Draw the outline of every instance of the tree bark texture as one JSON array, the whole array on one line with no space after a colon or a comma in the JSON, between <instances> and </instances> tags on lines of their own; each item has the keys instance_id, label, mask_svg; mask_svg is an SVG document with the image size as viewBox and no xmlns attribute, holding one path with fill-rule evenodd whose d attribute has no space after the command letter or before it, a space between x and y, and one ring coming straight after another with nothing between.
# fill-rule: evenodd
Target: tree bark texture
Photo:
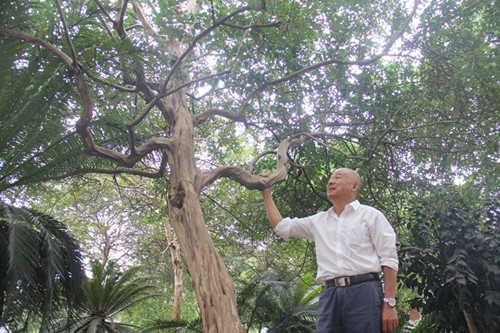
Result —
<instances>
[{"instance_id":1,"label":"tree bark texture","mask_svg":"<svg viewBox=\"0 0 500 333\"><path fill-rule=\"evenodd\" d=\"M169 222L165 221L164 224L165 230L165 234L168 241L168 246L171 256L172 264L174 275L174 292L172 310L172 320L177 321L181 320L182 316L182 307L183 285L183 265L179 243L177 238L174 234Z\"/></svg>"},{"instance_id":2,"label":"tree bark texture","mask_svg":"<svg viewBox=\"0 0 500 333\"><path fill-rule=\"evenodd\" d=\"M226 267L213 243L203 218L199 196L199 190L196 186L200 172L196 167L194 149L194 127L191 115L187 107L182 90L168 97L168 105L175 107L175 124L172 136L172 149L167 151L170 168L170 190L168 202L169 210L169 216L183 252L185 262L195 289L204 332L233 333L242 332L243 328L240 322L236 305L236 294L235 287Z\"/></svg>"}]
</instances>

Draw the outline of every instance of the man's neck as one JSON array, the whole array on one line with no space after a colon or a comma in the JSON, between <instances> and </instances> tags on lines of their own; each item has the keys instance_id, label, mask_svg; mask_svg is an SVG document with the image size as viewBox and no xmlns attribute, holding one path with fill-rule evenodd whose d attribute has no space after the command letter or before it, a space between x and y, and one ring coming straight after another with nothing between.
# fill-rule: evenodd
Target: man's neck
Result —
<instances>
[{"instance_id":1,"label":"man's neck","mask_svg":"<svg viewBox=\"0 0 500 333\"><path fill-rule=\"evenodd\" d=\"M346 200L337 200L333 202L333 208L336 214L339 216L341 215L347 205L356 200L356 198L352 199Z\"/></svg>"},{"instance_id":2,"label":"man's neck","mask_svg":"<svg viewBox=\"0 0 500 333\"><path fill-rule=\"evenodd\" d=\"M335 203L333 208L335 213L336 213L339 217L344 210L345 208L345 205L341 206L336 204Z\"/></svg>"}]
</instances>

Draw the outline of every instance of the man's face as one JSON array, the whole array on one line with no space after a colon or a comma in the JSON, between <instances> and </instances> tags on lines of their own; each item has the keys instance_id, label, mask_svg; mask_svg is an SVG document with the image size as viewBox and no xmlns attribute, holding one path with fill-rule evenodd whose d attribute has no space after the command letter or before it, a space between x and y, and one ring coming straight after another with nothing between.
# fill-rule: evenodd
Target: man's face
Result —
<instances>
[{"instance_id":1,"label":"man's face","mask_svg":"<svg viewBox=\"0 0 500 333\"><path fill-rule=\"evenodd\" d=\"M356 196L356 185L353 175L347 171L343 170L339 170L334 172L329 180L327 188L327 193L329 200L333 202L336 199L354 199Z\"/></svg>"}]
</instances>

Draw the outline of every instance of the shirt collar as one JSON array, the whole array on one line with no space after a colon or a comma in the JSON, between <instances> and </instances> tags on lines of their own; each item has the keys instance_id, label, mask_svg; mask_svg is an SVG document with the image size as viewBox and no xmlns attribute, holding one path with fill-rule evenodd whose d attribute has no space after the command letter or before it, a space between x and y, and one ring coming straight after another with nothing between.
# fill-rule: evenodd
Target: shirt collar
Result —
<instances>
[{"instance_id":1,"label":"shirt collar","mask_svg":"<svg viewBox=\"0 0 500 333\"><path fill-rule=\"evenodd\" d=\"M351 206L355 212L358 208L359 208L361 204L360 203L357 199L355 200L347 205L347 206Z\"/></svg>"},{"instance_id":2,"label":"shirt collar","mask_svg":"<svg viewBox=\"0 0 500 333\"><path fill-rule=\"evenodd\" d=\"M359 208L361 204L360 203L357 199L353 201L346 205L346 208L351 207L353 211L355 211ZM333 206L327 211L329 216L335 213L333 207L335 206Z\"/></svg>"}]
</instances>

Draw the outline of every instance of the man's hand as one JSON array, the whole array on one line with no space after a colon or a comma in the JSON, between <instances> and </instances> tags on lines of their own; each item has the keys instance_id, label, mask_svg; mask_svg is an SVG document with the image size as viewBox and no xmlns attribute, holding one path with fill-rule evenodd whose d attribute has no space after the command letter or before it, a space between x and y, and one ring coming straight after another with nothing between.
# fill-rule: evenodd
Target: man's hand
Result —
<instances>
[{"instance_id":1,"label":"man's hand","mask_svg":"<svg viewBox=\"0 0 500 333\"><path fill-rule=\"evenodd\" d=\"M262 191L263 196L271 194L274 187L275 186L271 186L263 190ZM268 176L272 173L268 172L263 172L265 173L261 173L257 176L264 177L270 177Z\"/></svg>"},{"instance_id":2,"label":"man's hand","mask_svg":"<svg viewBox=\"0 0 500 333\"><path fill-rule=\"evenodd\" d=\"M391 307L387 304L385 303L383 304L382 315L382 329L384 333L390 333L394 331L398 326L399 325L399 321L397 311L395 307Z\"/></svg>"},{"instance_id":3,"label":"man's hand","mask_svg":"<svg viewBox=\"0 0 500 333\"><path fill-rule=\"evenodd\" d=\"M274 229L283 218L282 217L280 213L273 200L272 195L273 186L271 186L263 190L262 189L262 194L266 211L266 213L270 222L272 228ZM259 174L259 176L263 177L267 177L271 174L268 172L264 173Z\"/></svg>"}]
</instances>

